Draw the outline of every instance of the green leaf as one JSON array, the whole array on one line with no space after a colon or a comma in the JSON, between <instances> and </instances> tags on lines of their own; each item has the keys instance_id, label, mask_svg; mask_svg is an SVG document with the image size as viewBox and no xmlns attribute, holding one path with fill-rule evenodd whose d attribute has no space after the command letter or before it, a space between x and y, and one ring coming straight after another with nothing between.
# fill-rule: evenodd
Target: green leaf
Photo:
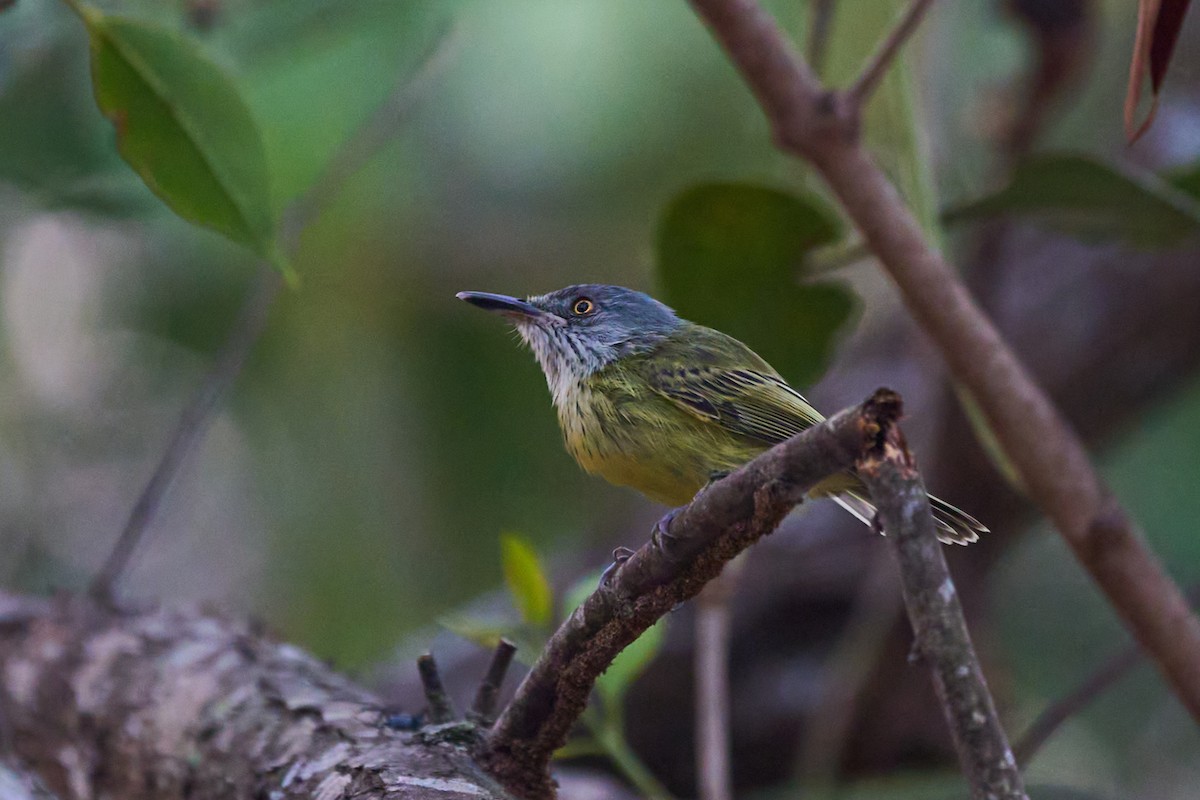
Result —
<instances>
[{"instance_id":1,"label":"green leaf","mask_svg":"<svg viewBox=\"0 0 1200 800\"><path fill-rule=\"evenodd\" d=\"M1151 248L1171 245L1200 231L1200 203L1152 174L1126 169L1081 155L1055 154L1030 157L1017 166L1008 185L995 193L947 211L943 217L948 224L1007 215L1030 217L1055 230L1089 241L1121 240L1138 247Z\"/></svg>"},{"instance_id":2,"label":"green leaf","mask_svg":"<svg viewBox=\"0 0 1200 800\"><path fill-rule=\"evenodd\" d=\"M995 468L1014 490L1024 495L1029 494L1018 470L1007 454L974 396L966 386L955 382L953 388L974 433Z\"/></svg>"},{"instance_id":3,"label":"green leaf","mask_svg":"<svg viewBox=\"0 0 1200 800\"><path fill-rule=\"evenodd\" d=\"M436 623L450 632L482 647L489 650L495 650L501 638L510 638L512 634L511 626L499 621L484 620L462 615L446 615L439 618Z\"/></svg>"},{"instance_id":4,"label":"green leaf","mask_svg":"<svg viewBox=\"0 0 1200 800\"><path fill-rule=\"evenodd\" d=\"M513 620L499 620L474 617L464 613L453 613L438 617L437 624L448 631L489 651L495 650L501 638L505 639L517 647L514 659L520 664L531 666L544 648L546 643L545 632L531 632L528 627Z\"/></svg>"},{"instance_id":5,"label":"green leaf","mask_svg":"<svg viewBox=\"0 0 1200 800\"><path fill-rule=\"evenodd\" d=\"M541 627L550 624L553 602L551 588L535 552L529 542L519 535L508 533L501 536L502 557L504 574L510 593L524 621L531 625Z\"/></svg>"},{"instance_id":6,"label":"green leaf","mask_svg":"<svg viewBox=\"0 0 1200 800\"><path fill-rule=\"evenodd\" d=\"M790 194L766 187L732 184L705 184L685 191L669 204L660 223L657 241L658 276L665 300L687 319L721 330L744 341L791 380L804 385L818 377L827 365L838 333L857 310L854 295L835 284L799 285L807 255L815 248L834 242L840 234L836 216L814 197Z\"/></svg>"},{"instance_id":7,"label":"green leaf","mask_svg":"<svg viewBox=\"0 0 1200 800\"><path fill-rule=\"evenodd\" d=\"M586 757L604 756L607 752L597 740L589 736L576 736L554 752L554 759L559 760L565 760Z\"/></svg>"},{"instance_id":8,"label":"green leaf","mask_svg":"<svg viewBox=\"0 0 1200 800\"><path fill-rule=\"evenodd\" d=\"M289 271L276 245L268 172L261 134L233 81L186 39L172 31L82 6L79 11L90 35L93 88L98 106L116 129L118 151L152 191L182 218L213 230L250 247L284 271Z\"/></svg>"}]
</instances>

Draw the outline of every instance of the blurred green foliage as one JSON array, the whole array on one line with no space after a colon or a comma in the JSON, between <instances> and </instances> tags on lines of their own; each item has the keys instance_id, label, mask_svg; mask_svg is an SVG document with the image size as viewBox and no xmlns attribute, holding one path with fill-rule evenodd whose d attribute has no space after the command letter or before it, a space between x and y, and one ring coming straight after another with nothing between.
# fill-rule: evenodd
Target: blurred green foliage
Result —
<instances>
[{"instance_id":1,"label":"blurred green foliage","mask_svg":"<svg viewBox=\"0 0 1200 800\"><path fill-rule=\"evenodd\" d=\"M83 4L75 6L89 33L92 56L91 75L98 105L115 128L118 151L158 196L181 216L249 246L287 272L286 262L276 243L266 158L261 136L235 84L185 38L165 29L96 10Z\"/></svg>"},{"instance_id":2,"label":"blurred green foliage","mask_svg":"<svg viewBox=\"0 0 1200 800\"><path fill-rule=\"evenodd\" d=\"M856 306L853 294L836 284L802 285L806 257L816 248L837 241L841 230L835 215L815 197L744 184L705 184L685 191L669 203L660 222L657 239L658 274L664 300L689 319L755 344L751 347L789 379L801 386L817 379L825 369L839 334L853 317Z\"/></svg>"},{"instance_id":3,"label":"blurred green foliage","mask_svg":"<svg viewBox=\"0 0 1200 800\"><path fill-rule=\"evenodd\" d=\"M1072 154L1047 154L1030 157L1016 166L1008 184L996 192L948 210L944 216L947 223L952 224L1008 215L1029 218L1057 231L1088 241L1120 240L1139 248L1153 248L1173 245L1200 232L1200 203L1185 193L1191 176L1181 175L1181 191L1154 175L1116 166L1087 156Z\"/></svg>"},{"instance_id":4,"label":"blurred green foliage","mask_svg":"<svg viewBox=\"0 0 1200 800\"><path fill-rule=\"evenodd\" d=\"M540 370L496 320L468 312L452 296L464 288L523 294L590 280L659 288L686 315L736 334L804 388L820 375L857 308L842 284L805 282L810 249L845 237L813 176L773 150L763 115L685 2L489 0L445 1L224 0L210 29L194 30L182 4L129 0L96 4L180 37L239 92L261 133L270 196L256 183L252 211L272 220L315 181L339 146L382 101L405 86L447 29L458 44L397 124L392 144L347 183L303 234L295 260L304 287L281 297L263 339L208 440L176 484L132 585L144 594L214 598L261 613L283 634L346 666L366 665L388 652L397 639L503 580L497 534L521 529L537 553L623 540L660 509L580 473L564 452ZM32 0L0 15L0 500L0 536L12 554L2 578L18 585L79 583L101 559L186 398L226 334L252 278L254 255L170 215L123 162L89 88L86 33L60 3ZM922 47L911 47L872 102L865 125L872 147L937 240L939 197L974 198L988 169L995 85L1011 78L1027 46L985 0L938 5ZM1195 167L1168 175L1177 192L1082 154L1107 154L1121 135L1117 119L1131 10L1106 3L1093 75L1048 142L1073 156L1047 156L987 210L1068 221L1061 229L1156 245L1194 230ZM1010 555L995 582L994 614L1020 720L1072 685L1121 641L1120 627L1054 537L1035 536ZM1150 785L1192 786L1200 743L1148 668L1073 723L1035 762L1032 776L1116 799ZM1191 391L1108 456L1110 478L1181 581L1200 581L1192 478L1200 445L1200 392ZM825 75L845 86L904 2L860 3L836 22ZM960 777L925 774L849 788L847 798L955 797ZM612 708L662 642L652 631L604 678ZM531 620L542 619L541 567L524 561L519 582ZM802 41L806 5L777 0L768 5ZM893 296L885 281L855 280L868 308ZM593 736L617 753L620 726L593 718Z\"/></svg>"},{"instance_id":5,"label":"blurred green foliage","mask_svg":"<svg viewBox=\"0 0 1200 800\"><path fill-rule=\"evenodd\" d=\"M1033 710L1067 693L1130 641L1122 625L1057 535L1043 527L1008 554L992 582L993 614L1014 678ZM1200 764L1200 734L1152 668L1145 664L1075 718L1047 744L1031 765L1030 780L1066 782L1112 796L1140 796L1139 786L1149 792L1147 781L1164 781L1164 770L1178 779L1195 775L1194 765ZM1200 384L1194 383L1183 395L1141 423L1106 457L1104 472L1114 491L1143 529L1149 542L1182 587L1200 586L1200 537L1193 535L1191 522L1200 512L1200 493L1195 492L1196 456L1200 449Z\"/></svg>"},{"instance_id":6,"label":"blurred green foliage","mask_svg":"<svg viewBox=\"0 0 1200 800\"><path fill-rule=\"evenodd\" d=\"M486 619L466 614L444 615L438 622L448 630L487 649L494 649L502 637L517 645L516 659L530 665L542 651L554 629L569 617L596 590L603 578L600 571L583 576L564 593L559 615L553 619L553 598L549 580L534 549L525 538L517 534L505 533L500 538L503 565L510 600L519 614L519 619L506 618ZM662 649L667 622L663 617L617 655L595 684L595 697L601 701L590 705L580 719L581 729L555 754L558 759L599 756L609 759L615 768L630 781L643 797L662 800L671 796L630 746L626 737L624 706L626 693Z\"/></svg>"}]
</instances>

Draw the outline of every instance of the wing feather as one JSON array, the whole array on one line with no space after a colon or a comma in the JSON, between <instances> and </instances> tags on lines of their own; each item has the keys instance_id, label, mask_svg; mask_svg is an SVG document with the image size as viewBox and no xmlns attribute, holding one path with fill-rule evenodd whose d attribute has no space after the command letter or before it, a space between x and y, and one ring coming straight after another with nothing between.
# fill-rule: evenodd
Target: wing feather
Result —
<instances>
[{"instance_id":1,"label":"wing feather","mask_svg":"<svg viewBox=\"0 0 1200 800\"><path fill-rule=\"evenodd\" d=\"M699 336L693 328L686 343L675 343L644 363L645 377L654 390L693 415L738 434L772 445L784 440L822 420L823 416L798 392L787 384L769 365L740 342L710 329L702 329Z\"/></svg>"}]
</instances>

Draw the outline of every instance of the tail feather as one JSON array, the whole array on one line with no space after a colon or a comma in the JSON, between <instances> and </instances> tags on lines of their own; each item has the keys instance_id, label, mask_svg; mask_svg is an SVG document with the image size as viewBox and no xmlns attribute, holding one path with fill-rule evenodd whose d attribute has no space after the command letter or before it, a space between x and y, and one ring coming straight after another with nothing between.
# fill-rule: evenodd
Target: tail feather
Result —
<instances>
[{"instance_id":1,"label":"tail feather","mask_svg":"<svg viewBox=\"0 0 1200 800\"><path fill-rule=\"evenodd\" d=\"M977 541L980 534L987 533L989 529L967 513L940 499L930 495L929 499L937 528L938 539L944 543L966 545ZM876 507L859 492L851 490L832 496L833 500L865 524L872 525Z\"/></svg>"}]
</instances>

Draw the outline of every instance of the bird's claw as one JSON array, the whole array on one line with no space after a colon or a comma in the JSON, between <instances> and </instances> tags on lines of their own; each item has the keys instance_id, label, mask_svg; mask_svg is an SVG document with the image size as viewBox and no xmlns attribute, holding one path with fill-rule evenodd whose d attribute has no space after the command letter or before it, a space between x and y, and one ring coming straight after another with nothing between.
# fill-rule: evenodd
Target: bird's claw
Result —
<instances>
[{"instance_id":1,"label":"bird's claw","mask_svg":"<svg viewBox=\"0 0 1200 800\"><path fill-rule=\"evenodd\" d=\"M652 532L651 541L652 545L670 559L671 555L669 548L678 541L678 537L670 532L669 528L674 519L683 508L676 508L670 510L657 521Z\"/></svg>"},{"instance_id":2,"label":"bird's claw","mask_svg":"<svg viewBox=\"0 0 1200 800\"><path fill-rule=\"evenodd\" d=\"M633 555L635 551L627 547L619 546L613 550L612 555L613 560L611 564L606 567L601 576L599 582L599 587L606 587L609 583L617 570L622 565Z\"/></svg>"}]
</instances>

